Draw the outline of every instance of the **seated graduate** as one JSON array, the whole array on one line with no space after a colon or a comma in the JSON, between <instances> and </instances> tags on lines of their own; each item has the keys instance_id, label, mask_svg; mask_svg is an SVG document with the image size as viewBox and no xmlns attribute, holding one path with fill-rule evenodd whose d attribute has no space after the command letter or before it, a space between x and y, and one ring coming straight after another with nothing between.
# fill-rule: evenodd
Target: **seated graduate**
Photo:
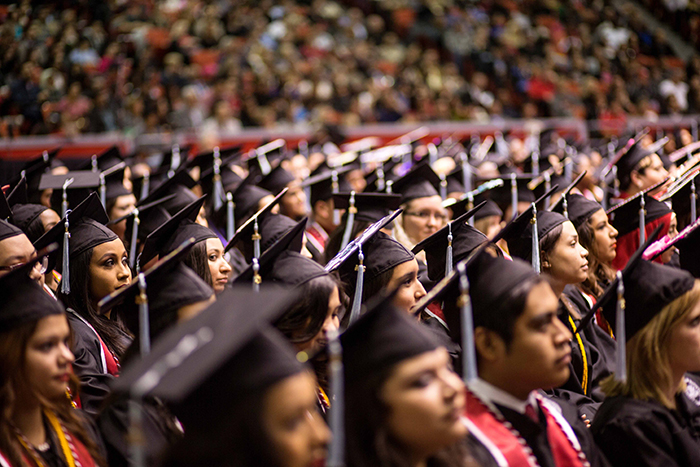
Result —
<instances>
[{"instance_id":1,"label":"seated graduate","mask_svg":"<svg viewBox=\"0 0 700 467\"><path fill-rule=\"evenodd\" d=\"M0 459L4 458L11 466L49 466L60 467L105 465L97 442L98 438L80 411L72 406L69 394L77 395L78 383L71 370L74 357L70 349L71 331L63 306L43 290L28 274L34 267L34 262L29 262L0 278L0 294L3 298L0 304L0 372Z\"/></svg>"},{"instance_id":2,"label":"seated graduate","mask_svg":"<svg viewBox=\"0 0 700 467\"><path fill-rule=\"evenodd\" d=\"M315 379L309 368L298 361L290 345L279 332L267 324L277 319L291 301L295 300L297 292L265 288L264 283L260 292L241 289L224 292L233 295L226 300L219 300L201 313L171 331L155 344L150 354L125 368L123 376L118 379L115 392L144 390L148 395L161 398L169 405L184 427L184 438L166 453L162 465L204 466L221 465L254 467L263 466L289 467L323 465L330 433L317 409ZM177 355L177 364L162 365ZM157 379L142 378L155 373L159 374ZM195 345L182 347L183 340Z\"/></svg>"},{"instance_id":3,"label":"seated graduate","mask_svg":"<svg viewBox=\"0 0 700 467\"><path fill-rule=\"evenodd\" d=\"M330 407L331 402L328 396L327 351L328 334L338 331L343 310L338 280L316 262L300 254L305 235L306 219L302 219L263 253L260 258L258 274L262 283L273 283L300 291L297 299L289 303L287 310L274 324L293 345L301 360L310 362L314 368L318 384L318 396L319 408L324 415ZM256 272L251 265L235 279L235 284L252 284Z\"/></svg>"},{"instance_id":4,"label":"seated graduate","mask_svg":"<svg viewBox=\"0 0 700 467\"><path fill-rule=\"evenodd\" d=\"M561 385L569 378L572 334L557 317L558 300L550 285L527 264L517 259L510 261L480 252L466 265L473 313L475 357L478 367L478 377L468 382L466 415L476 457L485 465L595 466L608 464L595 446L586 426L577 416L575 408L563 402L557 403L537 393L541 389L550 389Z\"/></svg>"},{"instance_id":5,"label":"seated graduate","mask_svg":"<svg viewBox=\"0 0 700 467\"><path fill-rule=\"evenodd\" d=\"M345 454L347 467L365 467L385 465L400 466L468 466L474 464L466 448L465 439L467 432L462 416L465 406L464 385L452 368L446 348L439 346L429 333L406 314L392 306L390 298L383 300L354 322L340 338L342 344L345 390Z\"/></svg>"},{"instance_id":6,"label":"seated graduate","mask_svg":"<svg viewBox=\"0 0 700 467\"><path fill-rule=\"evenodd\" d=\"M166 330L195 316L215 300L214 290L193 271L181 262L195 243L190 239L174 251L163 258L144 274L146 301L149 325L149 342L156 342ZM133 460L129 451L129 413L128 398L116 393L108 398L98 417L97 422L106 447L108 464L113 467L130 465ZM145 448L149 465L153 464L166 447L173 444L182 437L182 429L165 405L157 398L145 398L141 401L142 415L142 432L145 439ZM141 348L139 318L139 309L142 304L140 283L136 279L132 284L106 297L98 304L101 313L111 310L122 315L127 326L137 337L124 358L124 365L151 345Z\"/></svg>"},{"instance_id":7,"label":"seated graduate","mask_svg":"<svg viewBox=\"0 0 700 467\"><path fill-rule=\"evenodd\" d=\"M578 243L578 235L572 223L559 213L540 210L537 214L536 226L538 238L537 246L539 251L538 259L559 302L558 317L574 336L572 343L572 354L568 381L552 391L554 396L570 402L577 406L581 415L591 421L604 396L595 391L599 383L612 372L614 363L614 348L611 337L598 327L587 327L584 332L577 333L578 322L589 311L587 306L580 308L565 295L564 291L567 286L574 286L586 280L588 271L587 251ZM512 222L512 227L507 226L505 235L511 255L532 262L533 230L531 222L533 218L532 206Z\"/></svg>"},{"instance_id":8,"label":"seated graduate","mask_svg":"<svg viewBox=\"0 0 700 467\"><path fill-rule=\"evenodd\" d=\"M119 317L99 313L97 307L98 301L118 289L129 285L131 281L131 271L128 265L128 256L123 244L116 234L105 226L108 219L97 195L93 192L58 224L36 242L37 249L52 243L63 243L63 247L56 250L56 268L63 274L58 290L58 297L65 306L73 334L72 352L76 357L73 368L81 383L80 407L92 414L96 413L101 403L109 392L109 383L119 372L119 361L131 342L131 336ZM66 227L70 235L66 235Z\"/></svg>"},{"instance_id":9,"label":"seated graduate","mask_svg":"<svg viewBox=\"0 0 700 467\"><path fill-rule=\"evenodd\" d=\"M613 465L658 466L687 466L700 464L700 423L697 418L697 408L684 391L686 372L700 372L700 282L685 271L640 260L627 268L622 275L624 291L619 290L617 281L612 284L609 291L601 301L604 313L610 323L616 326L618 316L624 316L625 340L618 334L618 345L626 357L626 364L600 385L607 396L600 408L591 429L597 443ZM624 305L618 309L621 291Z\"/></svg>"},{"instance_id":10,"label":"seated graduate","mask_svg":"<svg viewBox=\"0 0 700 467\"><path fill-rule=\"evenodd\" d=\"M27 236L31 242L35 242L39 238L53 226L60 221L59 215L52 209L39 204L32 204L28 202L27 183L26 179L23 176L7 197L7 201L12 211L12 223L23 231Z\"/></svg>"},{"instance_id":11,"label":"seated graduate","mask_svg":"<svg viewBox=\"0 0 700 467\"><path fill-rule=\"evenodd\" d=\"M196 272L217 293L221 293L227 287L232 269L224 257L224 247L221 241L213 231L195 222L204 202L203 196L185 207L148 235L139 262L142 270L148 270L149 263L158 257L163 257L173 251L186 240L191 237L195 238L195 243L183 262Z\"/></svg>"}]
</instances>

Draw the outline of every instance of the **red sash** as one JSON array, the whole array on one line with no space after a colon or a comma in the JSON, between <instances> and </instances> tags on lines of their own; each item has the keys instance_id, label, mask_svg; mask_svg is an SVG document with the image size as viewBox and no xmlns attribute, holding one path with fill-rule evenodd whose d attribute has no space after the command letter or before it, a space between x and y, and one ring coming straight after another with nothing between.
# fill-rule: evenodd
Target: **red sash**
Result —
<instances>
[{"instance_id":1,"label":"red sash","mask_svg":"<svg viewBox=\"0 0 700 467\"><path fill-rule=\"evenodd\" d=\"M106 345L98 335L105 357L106 367L109 374L114 376L118 376L119 372L119 365L117 361L113 355L109 350Z\"/></svg>"},{"instance_id":2,"label":"red sash","mask_svg":"<svg viewBox=\"0 0 700 467\"><path fill-rule=\"evenodd\" d=\"M307 239L321 254L325 251L325 245L327 240L329 236L321 229L316 227L315 223L310 226L306 229Z\"/></svg>"},{"instance_id":3,"label":"red sash","mask_svg":"<svg viewBox=\"0 0 700 467\"><path fill-rule=\"evenodd\" d=\"M539 465L537 460L523 438L516 431L501 415L493 411L489 407L470 391L467 391L467 408L466 415L470 422L478 428L481 432L502 455L510 467L530 467ZM583 467L589 465L570 427L560 414L550 411L541 400L539 405L547 420L547 436L555 463L558 467ZM568 429L569 433L564 432Z\"/></svg>"},{"instance_id":4,"label":"red sash","mask_svg":"<svg viewBox=\"0 0 700 467\"><path fill-rule=\"evenodd\" d=\"M69 433L65 432L66 438L69 444L71 453L73 456L76 466L87 467L96 467L96 464L86 447L77 439ZM25 464L31 467L40 467L32 456L27 453L25 449L22 449L22 457Z\"/></svg>"}]
</instances>

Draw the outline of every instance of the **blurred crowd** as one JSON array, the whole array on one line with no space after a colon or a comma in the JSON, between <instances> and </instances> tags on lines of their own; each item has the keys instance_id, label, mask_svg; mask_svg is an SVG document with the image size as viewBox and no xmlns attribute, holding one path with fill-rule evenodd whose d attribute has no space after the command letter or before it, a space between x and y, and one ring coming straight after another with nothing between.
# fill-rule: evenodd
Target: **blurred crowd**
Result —
<instances>
[{"instance_id":1,"label":"blurred crowd","mask_svg":"<svg viewBox=\"0 0 700 467\"><path fill-rule=\"evenodd\" d=\"M247 127L285 128L318 123L351 126L375 122L459 120L480 122L505 118L570 117L602 120L606 132L617 133L629 115L654 118L659 115L700 113L700 55L685 63L674 55L663 30L650 30L633 9L613 6L610 0L579 2L487 0L482 2L401 0L338 2L331 0L241 1L165 0L88 2L84 0L44 3L25 1L0 8L0 135L55 134L67 135L119 131L127 135L193 129L204 134L233 133Z\"/></svg>"}]
</instances>

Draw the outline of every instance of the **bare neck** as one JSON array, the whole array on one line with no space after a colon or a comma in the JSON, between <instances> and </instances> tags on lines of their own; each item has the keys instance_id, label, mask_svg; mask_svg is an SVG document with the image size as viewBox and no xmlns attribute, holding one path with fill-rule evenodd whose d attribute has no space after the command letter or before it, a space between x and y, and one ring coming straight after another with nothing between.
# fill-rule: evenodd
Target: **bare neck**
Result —
<instances>
[{"instance_id":1,"label":"bare neck","mask_svg":"<svg viewBox=\"0 0 700 467\"><path fill-rule=\"evenodd\" d=\"M29 441L32 445L37 446L46 442L47 437L43 421L42 408L37 399L33 397L18 397L13 407L11 419L14 425Z\"/></svg>"}]
</instances>

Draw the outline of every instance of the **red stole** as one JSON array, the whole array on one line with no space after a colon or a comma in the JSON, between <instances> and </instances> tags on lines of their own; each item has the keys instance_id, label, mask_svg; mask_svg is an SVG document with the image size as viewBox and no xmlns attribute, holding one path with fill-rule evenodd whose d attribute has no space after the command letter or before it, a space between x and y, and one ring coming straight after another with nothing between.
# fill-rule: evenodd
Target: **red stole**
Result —
<instances>
[{"instance_id":1,"label":"red stole","mask_svg":"<svg viewBox=\"0 0 700 467\"><path fill-rule=\"evenodd\" d=\"M74 459L76 467L80 466L83 467L97 467L97 465L91 456L84 444L67 431L64 432L70 449L71 454ZM33 457L27 453L25 449L22 449L22 457L25 464L31 467L40 467L33 458ZM65 461L65 453L62 453L64 459ZM61 448L59 445L58 447L59 451Z\"/></svg>"},{"instance_id":2,"label":"red stole","mask_svg":"<svg viewBox=\"0 0 700 467\"><path fill-rule=\"evenodd\" d=\"M517 467L538 466L537 460L524 440L500 414L490 408L475 395L467 389L467 405L466 416L471 424L477 428L500 453L510 467ZM581 467L589 465L577 439L570 426L555 409L551 410L544 401L538 397L538 404L547 421L547 434L549 443L555 463L558 467Z\"/></svg>"},{"instance_id":3,"label":"red stole","mask_svg":"<svg viewBox=\"0 0 700 467\"><path fill-rule=\"evenodd\" d=\"M329 236L323 229L321 226L314 222L313 224L306 229L307 239L313 246L313 247L322 254L325 250L325 246L327 239L328 241Z\"/></svg>"},{"instance_id":4,"label":"red stole","mask_svg":"<svg viewBox=\"0 0 700 467\"><path fill-rule=\"evenodd\" d=\"M106 367L108 373L114 376L118 376L119 372L119 363L110 351L106 345L98 335L105 357Z\"/></svg>"},{"instance_id":5,"label":"red stole","mask_svg":"<svg viewBox=\"0 0 700 467\"><path fill-rule=\"evenodd\" d=\"M616 256L612 263L614 270L622 270L626 265L630 258L639 247L639 228L638 228L618 238L617 243ZM659 224L665 224L659 235L660 238L667 234L670 224L672 213L669 213L645 225L645 236L647 239ZM661 263L660 257L653 262Z\"/></svg>"}]
</instances>

